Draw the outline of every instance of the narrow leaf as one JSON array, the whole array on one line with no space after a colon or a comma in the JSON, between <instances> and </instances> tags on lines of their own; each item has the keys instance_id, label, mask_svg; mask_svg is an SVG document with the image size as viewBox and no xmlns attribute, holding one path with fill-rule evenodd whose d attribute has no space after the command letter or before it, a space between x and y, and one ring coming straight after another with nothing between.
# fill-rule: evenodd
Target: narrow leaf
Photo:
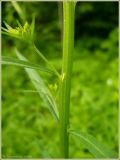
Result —
<instances>
[{"instance_id":1,"label":"narrow leaf","mask_svg":"<svg viewBox=\"0 0 120 160\"><path fill-rule=\"evenodd\" d=\"M2 64L11 65L15 65L20 67L24 67L28 68L35 69L50 73L52 73L54 72L44 67L39 65L33 64L24 60L20 60L15 58L2 56Z\"/></svg>"},{"instance_id":2,"label":"narrow leaf","mask_svg":"<svg viewBox=\"0 0 120 160\"><path fill-rule=\"evenodd\" d=\"M8 30L6 31L2 31L2 34L9 36L13 36L12 37L20 39L20 37L15 35L16 34L10 34L12 33L8 32ZM4 30L6 29L1 28Z\"/></svg>"},{"instance_id":3,"label":"narrow leaf","mask_svg":"<svg viewBox=\"0 0 120 160\"><path fill-rule=\"evenodd\" d=\"M34 90L21 90L18 92L30 93L38 93L38 91Z\"/></svg>"},{"instance_id":4,"label":"narrow leaf","mask_svg":"<svg viewBox=\"0 0 120 160\"><path fill-rule=\"evenodd\" d=\"M97 158L114 158L115 155L112 153L112 151L107 148L102 144L99 142L98 141L96 138L91 135L84 133L83 133L79 131L75 131L72 130L68 131L70 134L75 136L79 138L80 142L85 146L83 147L86 147L90 152L91 153Z\"/></svg>"},{"instance_id":5,"label":"narrow leaf","mask_svg":"<svg viewBox=\"0 0 120 160\"><path fill-rule=\"evenodd\" d=\"M59 117L56 103L51 93L40 76L34 69L31 69L25 68L26 71L36 90L37 90L40 96L43 100L46 105L54 117L58 122L59 118ZM28 63L28 61L22 54L17 51L16 50L17 57L21 60L27 61Z\"/></svg>"},{"instance_id":6,"label":"narrow leaf","mask_svg":"<svg viewBox=\"0 0 120 160\"><path fill-rule=\"evenodd\" d=\"M12 0L11 2L14 8L22 20L25 20L25 15L23 11L19 5L16 1Z\"/></svg>"},{"instance_id":7,"label":"narrow leaf","mask_svg":"<svg viewBox=\"0 0 120 160\"><path fill-rule=\"evenodd\" d=\"M16 20L17 23L20 29L21 28L22 30L22 26L19 21L20 20Z\"/></svg>"},{"instance_id":8,"label":"narrow leaf","mask_svg":"<svg viewBox=\"0 0 120 160\"><path fill-rule=\"evenodd\" d=\"M34 35L35 23L35 15L33 15L31 26L31 34Z\"/></svg>"},{"instance_id":9,"label":"narrow leaf","mask_svg":"<svg viewBox=\"0 0 120 160\"><path fill-rule=\"evenodd\" d=\"M8 29L12 29L12 27L8 24L5 22L4 23L7 28Z\"/></svg>"},{"instance_id":10,"label":"narrow leaf","mask_svg":"<svg viewBox=\"0 0 120 160\"><path fill-rule=\"evenodd\" d=\"M1 27L2 30L6 32L8 32L8 29L7 29L3 27Z\"/></svg>"}]
</instances>

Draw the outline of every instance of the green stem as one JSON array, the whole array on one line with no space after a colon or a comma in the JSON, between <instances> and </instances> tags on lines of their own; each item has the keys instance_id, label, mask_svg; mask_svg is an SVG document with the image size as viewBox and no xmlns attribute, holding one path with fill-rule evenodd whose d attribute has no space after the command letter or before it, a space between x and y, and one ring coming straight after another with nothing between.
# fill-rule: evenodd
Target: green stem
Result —
<instances>
[{"instance_id":1,"label":"green stem","mask_svg":"<svg viewBox=\"0 0 120 160\"><path fill-rule=\"evenodd\" d=\"M61 153L60 157L63 158L68 158L69 156L69 136L67 130L69 127L69 115L70 97L71 80L73 56L74 44L74 15L75 3L70 1L63 2L63 18L64 22L63 31L63 60L62 71L60 89L60 151Z\"/></svg>"},{"instance_id":2,"label":"green stem","mask_svg":"<svg viewBox=\"0 0 120 160\"><path fill-rule=\"evenodd\" d=\"M60 77L60 75L59 74L53 65L51 64L50 63L47 59L38 49L35 45L36 44L33 44L35 52L47 63L45 64L49 64L48 65L54 72L59 79Z\"/></svg>"}]
</instances>

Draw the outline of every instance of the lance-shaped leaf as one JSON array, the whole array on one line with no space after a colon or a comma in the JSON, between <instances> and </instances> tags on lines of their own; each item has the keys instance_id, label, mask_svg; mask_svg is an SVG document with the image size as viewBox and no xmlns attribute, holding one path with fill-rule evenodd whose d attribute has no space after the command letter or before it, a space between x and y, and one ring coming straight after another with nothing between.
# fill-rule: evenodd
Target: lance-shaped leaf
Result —
<instances>
[{"instance_id":1,"label":"lance-shaped leaf","mask_svg":"<svg viewBox=\"0 0 120 160\"><path fill-rule=\"evenodd\" d=\"M34 69L40 70L44 72L53 73L51 74L55 73L51 70L46 68L46 67L34 64L30 62L24 60L20 60L15 58L10 57L2 56L2 64L9 65L15 65L20 67L24 67Z\"/></svg>"},{"instance_id":2,"label":"lance-shaped leaf","mask_svg":"<svg viewBox=\"0 0 120 160\"><path fill-rule=\"evenodd\" d=\"M21 7L20 7L19 3L15 2L17 1L12 0L11 2L14 8L22 20L25 20L25 15Z\"/></svg>"},{"instance_id":3,"label":"lance-shaped leaf","mask_svg":"<svg viewBox=\"0 0 120 160\"><path fill-rule=\"evenodd\" d=\"M115 158L115 154L109 149L107 148L102 144L94 137L91 135L81 132L77 130L78 131L71 130L67 131L72 135L78 137L81 144L83 144L85 148L87 148L91 154L92 153L96 158Z\"/></svg>"},{"instance_id":4,"label":"lance-shaped leaf","mask_svg":"<svg viewBox=\"0 0 120 160\"><path fill-rule=\"evenodd\" d=\"M31 31L32 37L34 35L35 23L35 15L33 15L31 25Z\"/></svg>"},{"instance_id":5,"label":"lance-shaped leaf","mask_svg":"<svg viewBox=\"0 0 120 160\"><path fill-rule=\"evenodd\" d=\"M25 68L26 71L36 90L37 90L40 96L50 111L54 117L58 122L59 118L59 117L56 103L51 93L45 84L43 80L40 76L35 69L31 69ZM16 51L17 57L21 60L23 60L28 62L28 61L20 52Z\"/></svg>"}]
</instances>

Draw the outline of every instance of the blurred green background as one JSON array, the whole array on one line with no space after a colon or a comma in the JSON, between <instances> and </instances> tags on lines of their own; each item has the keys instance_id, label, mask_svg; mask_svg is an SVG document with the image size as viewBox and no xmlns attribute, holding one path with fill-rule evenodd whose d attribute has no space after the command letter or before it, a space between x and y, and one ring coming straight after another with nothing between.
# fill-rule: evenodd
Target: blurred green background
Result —
<instances>
[{"instance_id":1,"label":"blurred green background","mask_svg":"<svg viewBox=\"0 0 120 160\"><path fill-rule=\"evenodd\" d=\"M75 23L75 42L74 61L72 81L71 104L70 122L74 128L78 128L95 136L99 140L118 154L118 2L78 2L76 6ZM23 93L21 89L34 89L24 70L13 66L3 66L2 71L2 156L5 158L51 158L49 157L57 158L59 154L59 139L58 126L37 93ZM35 12L36 18L35 25L35 43L40 50L56 67L59 71L61 70L62 56L62 40L61 42L62 34L62 6L60 2L19 2L19 4L23 10L23 13L28 22L31 22L32 16ZM15 57L14 47L16 46L20 50L22 54L35 63L43 63L39 56L34 53L28 45L10 37L3 35L2 38L2 54ZM2 2L2 26L4 27L3 20L13 27L16 27L17 23L16 21L19 17L11 2ZM86 148L83 147L79 142L71 138L70 139L70 158L88 158L93 157ZM55 77L40 73L42 77L44 77L45 81L49 88L52 88L50 86L55 84Z\"/></svg>"}]
</instances>

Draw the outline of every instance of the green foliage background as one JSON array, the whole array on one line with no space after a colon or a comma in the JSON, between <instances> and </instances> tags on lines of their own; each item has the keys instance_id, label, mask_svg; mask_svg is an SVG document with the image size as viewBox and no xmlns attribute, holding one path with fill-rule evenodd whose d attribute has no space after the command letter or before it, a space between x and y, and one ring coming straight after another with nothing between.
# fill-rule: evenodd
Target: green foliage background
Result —
<instances>
[{"instance_id":1,"label":"green foliage background","mask_svg":"<svg viewBox=\"0 0 120 160\"><path fill-rule=\"evenodd\" d=\"M101 142L113 150L118 154L118 2L78 2L76 7L75 28L75 44L74 61L72 81L71 104L71 110L70 119L71 125L82 130L92 134ZM37 93L23 93L21 89L34 89L26 74L23 69L9 66L3 66L2 71L2 154L4 158L37 158L41 157L43 158L58 157L59 151L59 143L58 126L45 106ZM35 40L36 44L41 51L56 67L60 72L62 60L62 43L61 41L62 25L61 21L62 17L62 10L60 2L19 2L20 5L24 12L24 15L29 22L31 22L32 14L35 13L36 17ZM15 57L14 47L17 46L23 55L24 55L32 61L39 64L44 62L32 51L31 47L26 44L7 36L2 36L2 54ZM16 26L16 19L20 18L10 2L2 2L2 21L5 21L9 24L14 27ZM77 141L75 141L71 136L70 143L70 157L75 158L87 158L94 157ZM56 80L54 76L50 76L46 74L40 73L45 79L45 81L48 86L55 95L54 86ZM5 26L3 22L1 26Z\"/></svg>"}]
</instances>

